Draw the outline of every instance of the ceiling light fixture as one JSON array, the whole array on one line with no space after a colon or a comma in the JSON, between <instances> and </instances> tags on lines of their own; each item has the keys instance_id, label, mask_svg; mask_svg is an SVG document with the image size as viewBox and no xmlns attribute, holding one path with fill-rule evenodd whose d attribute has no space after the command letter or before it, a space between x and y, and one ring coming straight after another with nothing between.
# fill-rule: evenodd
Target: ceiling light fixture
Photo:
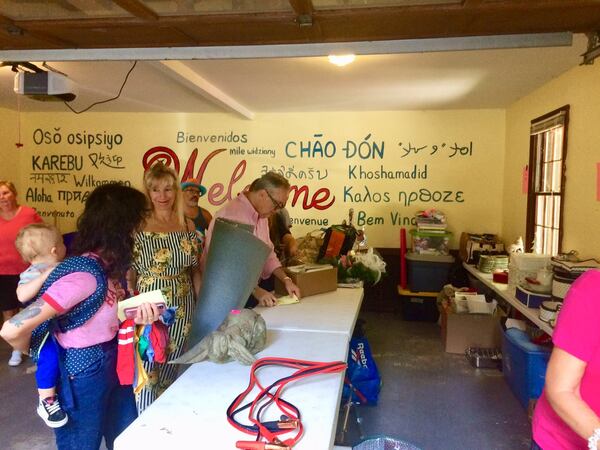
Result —
<instances>
[{"instance_id":1,"label":"ceiling light fixture","mask_svg":"<svg viewBox=\"0 0 600 450\"><path fill-rule=\"evenodd\" d=\"M355 55L353 54L346 54L342 55L329 55L328 58L329 62L340 67L345 66L351 63L355 60Z\"/></svg>"}]
</instances>

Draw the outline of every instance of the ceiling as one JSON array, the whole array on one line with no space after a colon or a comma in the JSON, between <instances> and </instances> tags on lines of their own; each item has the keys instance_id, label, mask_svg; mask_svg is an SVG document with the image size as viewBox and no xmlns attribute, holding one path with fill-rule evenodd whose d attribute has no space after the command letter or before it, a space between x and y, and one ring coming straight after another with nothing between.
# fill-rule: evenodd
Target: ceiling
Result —
<instances>
[{"instance_id":1,"label":"ceiling","mask_svg":"<svg viewBox=\"0 0 600 450\"><path fill-rule=\"evenodd\" d=\"M571 45L559 44L570 33L592 33L600 30L600 1L578 0L197 0L1 0L0 5L0 61L48 61L49 66L68 75L76 84L77 98L70 104L76 111L117 94L136 58L138 62L130 74L118 100L94 106L91 111L217 112L226 110L251 119L255 113L311 111L503 108L581 62L589 42L584 34L573 34ZM14 76L9 67L0 67L0 107L30 111L68 111L63 103L35 101L11 92ZM326 54L345 50L358 54L355 62L342 68L328 64ZM552 33L563 33L546 47L533 48ZM530 39L525 43L518 34Z\"/></svg>"},{"instance_id":2,"label":"ceiling","mask_svg":"<svg viewBox=\"0 0 600 450\"><path fill-rule=\"evenodd\" d=\"M598 31L600 27L600 3L596 0L113 0L1 0L0 5L0 49L159 47L303 43L378 40L540 33L563 31L579 32Z\"/></svg>"}]
</instances>

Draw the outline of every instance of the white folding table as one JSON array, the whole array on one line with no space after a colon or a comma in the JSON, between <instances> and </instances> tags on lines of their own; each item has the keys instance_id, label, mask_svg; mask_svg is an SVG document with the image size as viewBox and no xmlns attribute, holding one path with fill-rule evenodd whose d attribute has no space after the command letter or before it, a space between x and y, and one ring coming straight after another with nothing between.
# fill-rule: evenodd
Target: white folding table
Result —
<instances>
[{"instance_id":1,"label":"white folding table","mask_svg":"<svg viewBox=\"0 0 600 450\"><path fill-rule=\"evenodd\" d=\"M192 365L131 425L115 440L115 450L126 450L137 448L194 449L234 449L237 440L253 440L253 436L247 435L234 428L227 422L226 408L248 384L250 368L235 361L225 364L203 362ZM318 361L346 361L348 345L363 297L363 289L339 289L335 292L303 298L299 304L268 308L257 308L267 323L267 346L257 357L273 356ZM305 432L293 450L325 450L333 448L344 373L318 375L293 383L285 390L284 398L300 408ZM260 371L261 380L269 381L290 374L292 369L280 368L267 368ZM277 420L279 412L274 410L268 420Z\"/></svg>"},{"instance_id":2,"label":"white folding table","mask_svg":"<svg viewBox=\"0 0 600 450\"><path fill-rule=\"evenodd\" d=\"M363 288L339 288L335 291L316 295L300 299L300 303L270 308L264 307L256 307L255 310L263 316L269 329L300 331L309 331L333 333L341 333L350 338L359 313L364 294Z\"/></svg>"}]
</instances>

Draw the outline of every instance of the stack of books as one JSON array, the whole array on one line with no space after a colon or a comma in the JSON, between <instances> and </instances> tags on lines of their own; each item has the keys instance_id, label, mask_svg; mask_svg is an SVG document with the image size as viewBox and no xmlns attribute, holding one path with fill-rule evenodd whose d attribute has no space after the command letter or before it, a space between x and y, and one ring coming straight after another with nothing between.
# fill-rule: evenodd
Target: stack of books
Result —
<instances>
[{"instance_id":1,"label":"stack of books","mask_svg":"<svg viewBox=\"0 0 600 450\"><path fill-rule=\"evenodd\" d=\"M444 214L439 211L435 210L428 210L426 211L420 211L416 214L417 230L418 232L435 233L443 234L446 233L447 227L446 218Z\"/></svg>"}]
</instances>

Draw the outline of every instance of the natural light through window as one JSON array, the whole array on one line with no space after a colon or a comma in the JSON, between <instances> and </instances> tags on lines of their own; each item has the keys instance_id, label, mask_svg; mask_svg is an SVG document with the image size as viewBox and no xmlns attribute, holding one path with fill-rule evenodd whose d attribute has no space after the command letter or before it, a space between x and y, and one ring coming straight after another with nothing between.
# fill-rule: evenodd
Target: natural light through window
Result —
<instances>
[{"instance_id":1,"label":"natural light through window","mask_svg":"<svg viewBox=\"0 0 600 450\"><path fill-rule=\"evenodd\" d=\"M530 244L534 253L555 255L560 252L562 232L562 214L564 198L565 172L566 140L569 107L566 106L534 120L531 123L530 156L529 174L530 178L528 200L527 223L527 240Z\"/></svg>"}]
</instances>

